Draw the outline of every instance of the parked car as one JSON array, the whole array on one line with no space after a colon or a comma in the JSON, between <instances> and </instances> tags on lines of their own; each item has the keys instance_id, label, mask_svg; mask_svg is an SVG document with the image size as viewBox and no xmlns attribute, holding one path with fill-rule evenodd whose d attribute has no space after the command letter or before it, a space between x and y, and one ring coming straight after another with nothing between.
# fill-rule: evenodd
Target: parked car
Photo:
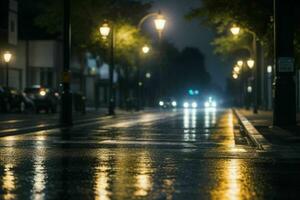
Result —
<instances>
[{"instance_id":1,"label":"parked car","mask_svg":"<svg viewBox=\"0 0 300 200\"><path fill-rule=\"evenodd\" d=\"M40 86L34 86L26 88L25 88L24 92L30 100L31 99L34 103L35 109L37 113L38 113L43 110L48 113L50 112L55 113L57 112L57 108L59 103L59 94L50 88L48 88Z\"/></svg>"},{"instance_id":2,"label":"parked car","mask_svg":"<svg viewBox=\"0 0 300 200\"><path fill-rule=\"evenodd\" d=\"M15 88L0 86L0 111L3 112L11 112L18 111L23 112L27 110L33 109L33 102L25 95L27 94L22 93L16 89Z\"/></svg>"}]
</instances>

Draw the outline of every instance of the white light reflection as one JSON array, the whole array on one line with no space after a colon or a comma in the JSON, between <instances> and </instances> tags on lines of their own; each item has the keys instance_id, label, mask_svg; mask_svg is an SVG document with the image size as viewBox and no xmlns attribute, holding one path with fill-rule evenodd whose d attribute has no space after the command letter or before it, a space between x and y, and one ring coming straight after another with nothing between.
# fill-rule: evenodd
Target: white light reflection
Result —
<instances>
[{"instance_id":1,"label":"white light reflection","mask_svg":"<svg viewBox=\"0 0 300 200\"><path fill-rule=\"evenodd\" d=\"M41 135L40 134L37 138L35 146L34 158L34 162L33 166L34 168L33 187L32 192L32 196L31 198L35 200L40 200L45 199L45 193L44 191L46 187L46 182L45 163L45 140L45 136Z\"/></svg>"},{"instance_id":2,"label":"white light reflection","mask_svg":"<svg viewBox=\"0 0 300 200\"><path fill-rule=\"evenodd\" d=\"M184 137L183 135L184 141L196 141L196 136L197 120L197 109L184 109L184 116L183 120L184 130Z\"/></svg>"},{"instance_id":3,"label":"white light reflection","mask_svg":"<svg viewBox=\"0 0 300 200\"><path fill-rule=\"evenodd\" d=\"M204 126L205 128L209 128L215 126L216 124L216 108L205 108L204 122Z\"/></svg>"}]
</instances>

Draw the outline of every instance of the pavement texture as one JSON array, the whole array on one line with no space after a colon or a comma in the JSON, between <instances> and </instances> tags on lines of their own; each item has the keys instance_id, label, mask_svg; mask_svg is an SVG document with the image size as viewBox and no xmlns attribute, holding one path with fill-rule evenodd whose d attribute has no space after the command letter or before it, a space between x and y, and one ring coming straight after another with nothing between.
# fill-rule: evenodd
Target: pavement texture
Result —
<instances>
[{"instance_id":1,"label":"pavement texture","mask_svg":"<svg viewBox=\"0 0 300 200\"><path fill-rule=\"evenodd\" d=\"M114 117L102 116L92 122L79 124L71 128L45 130L10 136L0 137L0 199L97 199L101 200L120 199L186 199L299 199L300 155L297 151L282 152L265 149L261 151L252 145L247 136L240 131L238 121L231 109L197 109L199 110L152 111L137 113L130 113Z\"/></svg>"},{"instance_id":2,"label":"pavement texture","mask_svg":"<svg viewBox=\"0 0 300 200\"><path fill-rule=\"evenodd\" d=\"M249 121L258 131L264 137L271 143L274 145L291 146L299 146L300 144L300 114L298 114L297 119L297 126L293 127L287 127L283 128L277 127L272 126L273 113L270 111L259 111L258 114L254 114L251 110L239 109L236 110L243 116L249 120Z\"/></svg>"}]
</instances>

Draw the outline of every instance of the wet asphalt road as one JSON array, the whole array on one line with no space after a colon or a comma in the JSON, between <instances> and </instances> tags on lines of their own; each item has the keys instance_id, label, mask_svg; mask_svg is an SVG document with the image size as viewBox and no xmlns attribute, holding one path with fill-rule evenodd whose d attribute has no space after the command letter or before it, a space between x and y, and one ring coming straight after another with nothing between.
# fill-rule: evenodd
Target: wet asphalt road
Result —
<instances>
[{"instance_id":1,"label":"wet asphalt road","mask_svg":"<svg viewBox=\"0 0 300 200\"><path fill-rule=\"evenodd\" d=\"M237 121L231 111L226 109L212 110L202 110L183 110L163 112L157 111L114 117L102 117L99 121L80 125L64 130L56 129L0 138L0 199L97 199L101 200L118 199L273 199L299 199L300 155L298 150L278 147L273 147L268 150L260 151L251 146L236 127Z\"/></svg>"}]
</instances>

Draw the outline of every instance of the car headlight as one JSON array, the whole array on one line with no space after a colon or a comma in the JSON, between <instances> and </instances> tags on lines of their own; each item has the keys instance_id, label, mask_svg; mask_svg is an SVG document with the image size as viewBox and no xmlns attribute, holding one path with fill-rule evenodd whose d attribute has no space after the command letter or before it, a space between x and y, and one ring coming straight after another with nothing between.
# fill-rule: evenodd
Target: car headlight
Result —
<instances>
[{"instance_id":1,"label":"car headlight","mask_svg":"<svg viewBox=\"0 0 300 200\"><path fill-rule=\"evenodd\" d=\"M217 104L214 100L212 103L212 107L216 107L217 105Z\"/></svg>"},{"instance_id":2,"label":"car headlight","mask_svg":"<svg viewBox=\"0 0 300 200\"><path fill-rule=\"evenodd\" d=\"M208 104L210 103L206 101L204 104L204 107L207 108L208 108L210 104Z\"/></svg>"},{"instance_id":3,"label":"car headlight","mask_svg":"<svg viewBox=\"0 0 300 200\"><path fill-rule=\"evenodd\" d=\"M198 106L196 102L193 102L192 105L193 108L197 108L197 106Z\"/></svg>"},{"instance_id":4,"label":"car headlight","mask_svg":"<svg viewBox=\"0 0 300 200\"><path fill-rule=\"evenodd\" d=\"M189 107L189 103L188 102L184 102L183 106L184 108L188 108Z\"/></svg>"},{"instance_id":5,"label":"car headlight","mask_svg":"<svg viewBox=\"0 0 300 200\"><path fill-rule=\"evenodd\" d=\"M164 106L164 102L163 101L159 101L159 106Z\"/></svg>"},{"instance_id":6,"label":"car headlight","mask_svg":"<svg viewBox=\"0 0 300 200\"><path fill-rule=\"evenodd\" d=\"M44 90L42 90L38 93L42 96L45 96L46 95L46 91Z\"/></svg>"},{"instance_id":7,"label":"car headlight","mask_svg":"<svg viewBox=\"0 0 300 200\"><path fill-rule=\"evenodd\" d=\"M172 106L175 107L177 106L177 102L176 101L172 101Z\"/></svg>"}]
</instances>

